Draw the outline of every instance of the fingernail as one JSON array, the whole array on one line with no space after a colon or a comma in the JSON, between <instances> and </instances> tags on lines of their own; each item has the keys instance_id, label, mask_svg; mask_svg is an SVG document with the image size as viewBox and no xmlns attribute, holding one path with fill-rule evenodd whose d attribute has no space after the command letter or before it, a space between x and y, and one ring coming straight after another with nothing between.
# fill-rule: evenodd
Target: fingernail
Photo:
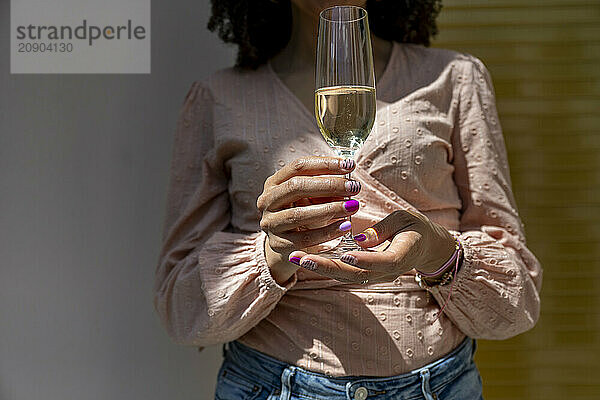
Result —
<instances>
[{"instance_id":1,"label":"fingernail","mask_svg":"<svg viewBox=\"0 0 600 400\"><path fill-rule=\"evenodd\" d=\"M361 187L361 186L360 182L351 180L349 180L345 182L345 188L347 192L352 193L356 193L360 191Z\"/></svg>"},{"instance_id":2,"label":"fingernail","mask_svg":"<svg viewBox=\"0 0 600 400\"><path fill-rule=\"evenodd\" d=\"M298 265L300 265L300 257L292 256L294 257L290 257L289 260L292 263Z\"/></svg>"},{"instance_id":3,"label":"fingernail","mask_svg":"<svg viewBox=\"0 0 600 400\"><path fill-rule=\"evenodd\" d=\"M353 237L354 240L358 242L361 242L366 240L366 235L361 233Z\"/></svg>"},{"instance_id":4,"label":"fingernail","mask_svg":"<svg viewBox=\"0 0 600 400\"><path fill-rule=\"evenodd\" d=\"M339 230L343 232L345 232L351 229L351 222L349 221L343 221L339 226Z\"/></svg>"},{"instance_id":5,"label":"fingernail","mask_svg":"<svg viewBox=\"0 0 600 400\"><path fill-rule=\"evenodd\" d=\"M348 171L353 169L355 165L355 161L352 159L345 159L341 161L340 162L340 168L344 170Z\"/></svg>"},{"instance_id":6,"label":"fingernail","mask_svg":"<svg viewBox=\"0 0 600 400\"><path fill-rule=\"evenodd\" d=\"M344 202L344 207L347 212L353 212L359 209L359 202L356 200L349 200Z\"/></svg>"},{"instance_id":7,"label":"fingernail","mask_svg":"<svg viewBox=\"0 0 600 400\"><path fill-rule=\"evenodd\" d=\"M352 265L356 265L358 262L357 258L349 254L345 254L340 257L340 259L344 262Z\"/></svg>"},{"instance_id":8,"label":"fingernail","mask_svg":"<svg viewBox=\"0 0 600 400\"><path fill-rule=\"evenodd\" d=\"M312 260L305 260L299 265L302 267L308 270L314 271L317 267L317 264Z\"/></svg>"},{"instance_id":9,"label":"fingernail","mask_svg":"<svg viewBox=\"0 0 600 400\"><path fill-rule=\"evenodd\" d=\"M378 235L375 229L371 228L367 228L364 232L357 235L353 237L355 241L362 242L368 239L368 240L373 241L373 240L377 241L378 239Z\"/></svg>"}]
</instances>

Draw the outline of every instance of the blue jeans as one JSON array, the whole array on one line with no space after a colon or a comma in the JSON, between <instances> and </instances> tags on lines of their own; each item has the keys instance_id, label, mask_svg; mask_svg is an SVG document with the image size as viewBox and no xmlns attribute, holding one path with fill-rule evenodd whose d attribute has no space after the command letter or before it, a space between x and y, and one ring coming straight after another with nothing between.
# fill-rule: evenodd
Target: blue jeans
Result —
<instances>
[{"instance_id":1,"label":"blue jeans","mask_svg":"<svg viewBox=\"0 0 600 400\"><path fill-rule=\"evenodd\" d=\"M224 360L218 373L215 400L297 400L301 399L346 400L368 400L413 399L438 400L475 400L482 399L482 381L473 359L476 343L472 338L466 338L457 348L441 359L408 373L387 377L352 376L332 377L280 361L234 340L223 345Z\"/></svg>"}]
</instances>

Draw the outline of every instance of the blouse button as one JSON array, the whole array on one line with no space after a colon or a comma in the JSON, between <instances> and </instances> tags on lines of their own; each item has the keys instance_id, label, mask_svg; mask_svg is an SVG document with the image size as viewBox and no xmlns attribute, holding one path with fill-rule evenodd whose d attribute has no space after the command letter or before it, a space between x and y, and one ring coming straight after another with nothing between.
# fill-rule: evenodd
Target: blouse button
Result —
<instances>
[{"instance_id":1,"label":"blouse button","mask_svg":"<svg viewBox=\"0 0 600 400\"><path fill-rule=\"evenodd\" d=\"M412 349L408 348L406 351L406 355L411 358L412 358L414 353Z\"/></svg>"},{"instance_id":2,"label":"blouse button","mask_svg":"<svg viewBox=\"0 0 600 400\"><path fill-rule=\"evenodd\" d=\"M418 331L417 333L417 337L419 341L423 340L423 335L422 331Z\"/></svg>"},{"instance_id":3,"label":"blouse button","mask_svg":"<svg viewBox=\"0 0 600 400\"><path fill-rule=\"evenodd\" d=\"M399 331L394 329L393 334L394 339L399 340L401 336Z\"/></svg>"},{"instance_id":4,"label":"blouse button","mask_svg":"<svg viewBox=\"0 0 600 400\"><path fill-rule=\"evenodd\" d=\"M386 314L382 312L380 315L380 319L381 321L385 321L387 317L386 318Z\"/></svg>"}]
</instances>

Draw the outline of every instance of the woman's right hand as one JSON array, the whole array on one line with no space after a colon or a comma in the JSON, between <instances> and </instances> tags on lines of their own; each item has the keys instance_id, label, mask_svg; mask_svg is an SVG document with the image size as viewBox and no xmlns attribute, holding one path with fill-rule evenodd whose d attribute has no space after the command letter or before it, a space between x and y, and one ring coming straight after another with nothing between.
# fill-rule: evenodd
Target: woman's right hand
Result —
<instances>
[{"instance_id":1,"label":"woman's right hand","mask_svg":"<svg viewBox=\"0 0 600 400\"><path fill-rule=\"evenodd\" d=\"M267 234L265 249L267 261L272 271L279 265L285 264L289 270L288 256L292 251L304 249L333 239L342 235L349 229L349 225L342 220L358 211L358 202L354 200L344 200L344 198L359 193L361 186L359 182L346 179L343 175L352 171L355 166L354 160L329 157L303 157L295 160L286 165L265 180L263 193L258 197L257 206L262 213L260 226Z\"/></svg>"}]
</instances>

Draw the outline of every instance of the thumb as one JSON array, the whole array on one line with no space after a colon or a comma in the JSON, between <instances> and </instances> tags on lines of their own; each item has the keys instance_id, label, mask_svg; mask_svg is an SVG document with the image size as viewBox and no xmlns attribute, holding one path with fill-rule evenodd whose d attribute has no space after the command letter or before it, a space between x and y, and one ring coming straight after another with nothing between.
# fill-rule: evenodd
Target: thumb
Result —
<instances>
[{"instance_id":1,"label":"thumb","mask_svg":"<svg viewBox=\"0 0 600 400\"><path fill-rule=\"evenodd\" d=\"M422 221L420 217L414 213L406 210L397 210L387 216L382 220L353 237L360 247L367 248L376 246L391 238L401 231L412 230L418 231Z\"/></svg>"}]
</instances>

